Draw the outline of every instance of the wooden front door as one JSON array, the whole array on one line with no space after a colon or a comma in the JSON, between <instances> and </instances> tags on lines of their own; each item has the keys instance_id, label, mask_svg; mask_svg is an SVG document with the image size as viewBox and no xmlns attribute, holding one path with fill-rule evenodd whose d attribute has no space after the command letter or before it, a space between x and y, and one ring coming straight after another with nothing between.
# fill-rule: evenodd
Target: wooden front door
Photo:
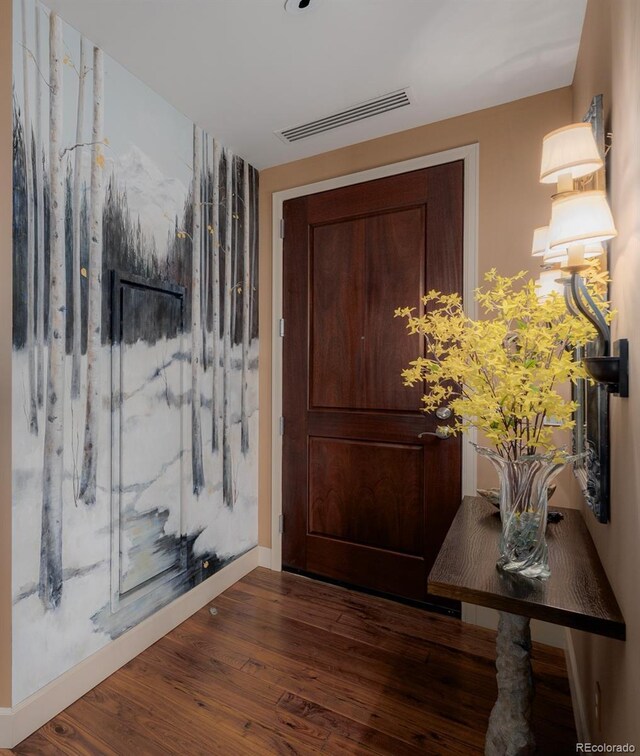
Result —
<instances>
[{"instance_id":1,"label":"wooden front door","mask_svg":"<svg viewBox=\"0 0 640 756\"><path fill-rule=\"evenodd\" d=\"M420 411L423 387L406 388L400 372L425 349L419 337L408 337L403 319L393 319L396 306L421 306L421 298L427 291L462 292L463 162L459 161L291 200L284 205L284 315L283 566L400 597L427 602L427 575L461 500L461 447L459 439L441 440L421 432L434 431L438 421Z\"/></svg>"}]
</instances>

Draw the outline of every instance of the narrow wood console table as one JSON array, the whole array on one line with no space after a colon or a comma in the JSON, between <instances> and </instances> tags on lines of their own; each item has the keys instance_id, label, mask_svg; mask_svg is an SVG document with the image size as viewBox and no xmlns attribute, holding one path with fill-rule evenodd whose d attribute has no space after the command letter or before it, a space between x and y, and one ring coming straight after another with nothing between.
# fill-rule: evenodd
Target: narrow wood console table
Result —
<instances>
[{"instance_id":1,"label":"narrow wood console table","mask_svg":"<svg viewBox=\"0 0 640 756\"><path fill-rule=\"evenodd\" d=\"M535 744L530 724L530 713L533 691L530 658L530 618L537 619L621 640L625 640L625 623L581 513L576 510L560 509L565 519L546 527L551 577L543 582L503 572L496 567L501 527L498 511L482 498L465 497L456 515L428 578L428 589L431 594L493 608L500 612L496 663L499 695L489 721L485 750L489 756L521 756L534 753Z\"/></svg>"}]
</instances>

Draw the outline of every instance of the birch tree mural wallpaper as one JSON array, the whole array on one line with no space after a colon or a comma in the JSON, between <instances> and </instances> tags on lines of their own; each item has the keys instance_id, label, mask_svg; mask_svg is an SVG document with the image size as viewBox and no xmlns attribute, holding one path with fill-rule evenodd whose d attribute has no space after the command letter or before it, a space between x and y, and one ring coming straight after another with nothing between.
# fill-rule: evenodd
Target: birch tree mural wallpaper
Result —
<instances>
[{"instance_id":1,"label":"birch tree mural wallpaper","mask_svg":"<svg viewBox=\"0 0 640 756\"><path fill-rule=\"evenodd\" d=\"M36 0L14 0L13 187L14 224L13 397L13 499L14 705L257 544L258 331L257 326L257 172L190 121Z\"/></svg>"}]
</instances>

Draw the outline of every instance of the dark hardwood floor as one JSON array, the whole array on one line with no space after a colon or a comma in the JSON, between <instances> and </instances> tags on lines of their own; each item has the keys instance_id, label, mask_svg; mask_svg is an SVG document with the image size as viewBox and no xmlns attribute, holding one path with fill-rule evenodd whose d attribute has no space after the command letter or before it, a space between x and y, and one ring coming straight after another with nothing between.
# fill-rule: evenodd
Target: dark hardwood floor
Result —
<instances>
[{"instance_id":1,"label":"dark hardwood floor","mask_svg":"<svg viewBox=\"0 0 640 756\"><path fill-rule=\"evenodd\" d=\"M494 633L442 616L289 574L257 569L12 750L17 754L115 754L122 756L146 754L336 754L481 754L488 717L496 695ZM537 688L533 722L541 755L574 753L575 733L563 652L536 644L532 655Z\"/></svg>"}]
</instances>

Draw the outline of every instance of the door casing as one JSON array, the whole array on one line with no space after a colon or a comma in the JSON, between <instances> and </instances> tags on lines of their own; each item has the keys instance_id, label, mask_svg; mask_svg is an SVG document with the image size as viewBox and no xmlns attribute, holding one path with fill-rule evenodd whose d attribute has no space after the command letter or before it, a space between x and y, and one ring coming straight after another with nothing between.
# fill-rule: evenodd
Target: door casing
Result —
<instances>
[{"instance_id":1,"label":"door casing","mask_svg":"<svg viewBox=\"0 0 640 756\"><path fill-rule=\"evenodd\" d=\"M272 459L271 470L271 570L282 570L282 534L280 530L282 510L282 429L281 425L283 377L282 373L283 339L287 335L281 336L281 323L283 308L283 239L281 235L281 220L283 216L283 203L290 199L460 160L464 160L463 275L463 298L465 314L475 317L476 309L473 293L477 285L479 170L479 145L475 143L453 149L297 187L273 193L272 202L272 361L272 390L271 403L272 411L271 444ZM476 452L471 444L475 439L475 434L469 433L464 440L462 447L462 495L474 495L476 491L477 471Z\"/></svg>"}]
</instances>

